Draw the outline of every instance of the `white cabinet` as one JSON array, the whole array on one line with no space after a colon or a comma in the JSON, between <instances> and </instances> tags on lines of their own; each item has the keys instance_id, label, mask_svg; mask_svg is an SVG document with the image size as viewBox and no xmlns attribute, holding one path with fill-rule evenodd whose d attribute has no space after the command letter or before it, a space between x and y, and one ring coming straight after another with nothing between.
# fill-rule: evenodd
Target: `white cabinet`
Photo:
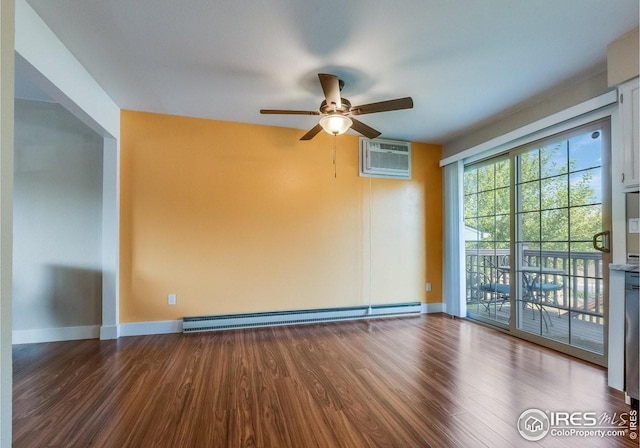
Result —
<instances>
[{"instance_id":1,"label":"white cabinet","mask_svg":"<svg viewBox=\"0 0 640 448\"><path fill-rule=\"evenodd\" d=\"M621 119L624 157L624 169L622 181L625 189L637 189L640 184L640 169L639 126L640 117L639 106L639 77L620 85L618 89L620 114Z\"/></svg>"}]
</instances>

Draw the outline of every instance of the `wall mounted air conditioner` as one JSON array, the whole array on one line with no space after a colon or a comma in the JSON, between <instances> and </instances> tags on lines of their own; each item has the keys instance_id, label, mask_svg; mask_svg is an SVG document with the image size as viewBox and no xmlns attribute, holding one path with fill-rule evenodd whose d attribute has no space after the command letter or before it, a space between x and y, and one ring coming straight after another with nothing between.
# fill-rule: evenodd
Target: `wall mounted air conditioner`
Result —
<instances>
[{"instance_id":1,"label":"wall mounted air conditioner","mask_svg":"<svg viewBox=\"0 0 640 448\"><path fill-rule=\"evenodd\" d=\"M392 178L399 179L411 179L411 142L406 142L389 140L360 138L359 153L359 161L360 177L367 177Z\"/></svg>"}]
</instances>

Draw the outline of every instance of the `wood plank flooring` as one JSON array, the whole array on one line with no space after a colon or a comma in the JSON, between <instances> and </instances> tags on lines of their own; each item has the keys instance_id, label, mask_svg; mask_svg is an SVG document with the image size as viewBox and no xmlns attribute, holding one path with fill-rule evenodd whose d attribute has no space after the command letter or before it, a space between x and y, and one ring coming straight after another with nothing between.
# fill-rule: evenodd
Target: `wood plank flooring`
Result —
<instances>
[{"instance_id":1,"label":"wood plank flooring","mask_svg":"<svg viewBox=\"0 0 640 448\"><path fill-rule=\"evenodd\" d=\"M530 408L561 411L628 412L622 393L606 387L606 370L503 334L480 325L442 315L424 315L419 317L244 330L186 335L178 334L120 338L117 342L93 340L14 346L14 447L273 447L517 447L521 446L566 447L630 447L639 445L628 438L562 438L548 436L538 442L526 442L516 430L516 421L523 410Z\"/></svg>"}]
</instances>

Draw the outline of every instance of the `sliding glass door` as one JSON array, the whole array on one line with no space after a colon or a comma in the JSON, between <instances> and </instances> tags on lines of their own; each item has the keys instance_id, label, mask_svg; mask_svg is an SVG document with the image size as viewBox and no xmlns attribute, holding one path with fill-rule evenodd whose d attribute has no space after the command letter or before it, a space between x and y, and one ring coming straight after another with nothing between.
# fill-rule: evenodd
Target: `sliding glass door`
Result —
<instances>
[{"instance_id":1,"label":"sliding glass door","mask_svg":"<svg viewBox=\"0 0 640 448\"><path fill-rule=\"evenodd\" d=\"M521 337L601 363L605 360L608 276L609 187L610 183L608 160L610 149L608 120L604 119L513 150L502 156L466 166L464 176L465 262L467 312L468 316L503 328Z\"/></svg>"},{"instance_id":2,"label":"sliding glass door","mask_svg":"<svg viewBox=\"0 0 640 448\"><path fill-rule=\"evenodd\" d=\"M608 122L598 122L521 149L515 157L515 216L516 254L514 267L516 276L516 328L526 333L604 356L605 336L605 299L607 288L609 226L606 211L606 188L609 180L606 156L609 152Z\"/></svg>"}]
</instances>

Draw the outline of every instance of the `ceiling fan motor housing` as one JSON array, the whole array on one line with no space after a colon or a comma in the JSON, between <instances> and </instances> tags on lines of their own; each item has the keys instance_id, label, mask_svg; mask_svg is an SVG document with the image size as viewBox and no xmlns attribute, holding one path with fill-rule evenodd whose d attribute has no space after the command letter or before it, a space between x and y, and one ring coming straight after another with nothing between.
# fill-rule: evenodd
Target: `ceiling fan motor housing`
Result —
<instances>
[{"instance_id":1,"label":"ceiling fan motor housing","mask_svg":"<svg viewBox=\"0 0 640 448\"><path fill-rule=\"evenodd\" d=\"M341 97L341 107L335 109L335 111L342 114L346 114L350 112L351 106L351 102L346 99ZM328 105L326 100L323 100L320 106L319 111L323 114L329 114L334 113L334 109L333 104Z\"/></svg>"}]
</instances>

